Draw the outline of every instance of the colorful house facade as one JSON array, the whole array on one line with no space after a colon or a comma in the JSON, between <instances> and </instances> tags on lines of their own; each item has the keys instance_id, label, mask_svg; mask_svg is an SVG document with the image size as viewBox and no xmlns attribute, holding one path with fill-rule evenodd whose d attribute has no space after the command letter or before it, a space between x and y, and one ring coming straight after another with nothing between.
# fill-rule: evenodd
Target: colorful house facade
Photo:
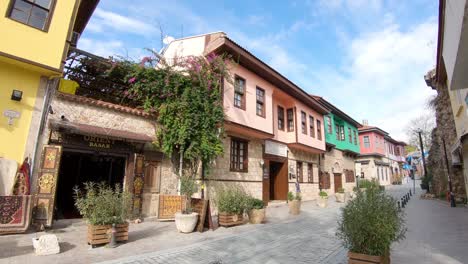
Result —
<instances>
[{"instance_id":1,"label":"colorful house facade","mask_svg":"<svg viewBox=\"0 0 468 264\"><path fill-rule=\"evenodd\" d=\"M0 13L5 15L0 16L0 34L4 36L0 42L0 108L1 115L0 122L0 156L2 161L10 161L14 164L20 164L27 158L30 164L34 165L37 151L37 141L42 128L46 112L43 107L50 101L51 86L55 86L61 76L63 68L63 62L70 46L74 44L85 26L98 2L97 0L89 1L72 0L68 1L45 0L41 1L29 0L25 1L15 0L6 0L0 2Z\"/></svg>"},{"instance_id":2,"label":"colorful house facade","mask_svg":"<svg viewBox=\"0 0 468 264\"><path fill-rule=\"evenodd\" d=\"M398 141L390 137L389 133L377 127L368 125L366 120L363 126L359 129L360 147L360 154L356 161L356 168L360 175L360 179L366 179L370 180L374 179L379 181L380 185L386 186L396 182L402 178L404 172L402 167L405 161L405 153L404 146L406 145L404 142Z\"/></svg>"},{"instance_id":3,"label":"colorful house facade","mask_svg":"<svg viewBox=\"0 0 468 264\"><path fill-rule=\"evenodd\" d=\"M236 58L237 64L230 65L234 84L225 82L223 101L226 116L225 125L226 134L223 139L225 152L223 156L218 158L207 179L208 196L214 194L217 186L241 186L252 195L267 202L274 200L286 200L288 191L294 192L299 188L305 200L315 199L318 195L319 187L320 155L326 151L323 114L327 114L329 110L295 84L232 40L223 32L214 33L178 39L169 44L162 54L169 61L177 57L206 55L211 53L220 54L227 53ZM325 186L324 190L331 191L331 186Z\"/></svg>"},{"instance_id":4,"label":"colorful house facade","mask_svg":"<svg viewBox=\"0 0 468 264\"><path fill-rule=\"evenodd\" d=\"M342 111L321 97L314 96L318 101L332 111L324 117L325 121L325 126L326 152L322 156L322 170L324 175L331 175L331 188L335 193L341 188L348 192L352 191L356 184L356 178L355 161L360 153L359 136L358 128L362 127L362 125Z\"/></svg>"},{"instance_id":5,"label":"colorful house facade","mask_svg":"<svg viewBox=\"0 0 468 264\"><path fill-rule=\"evenodd\" d=\"M403 169L403 165L405 162L405 155L406 157L405 149L406 143L396 140L389 136L385 137L385 146L386 160L389 165L390 172L391 178L391 183L400 182L404 176L405 172Z\"/></svg>"},{"instance_id":6,"label":"colorful house facade","mask_svg":"<svg viewBox=\"0 0 468 264\"><path fill-rule=\"evenodd\" d=\"M357 169L360 173L361 179L367 179L369 180L374 179L378 180L381 185L387 185L391 184L391 180L390 165L386 159L385 139L389 134L378 127L372 126L368 126L364 121L363 127L359 128L360 152L361 153L356 161Z\"/></svg>"}]
</instances>

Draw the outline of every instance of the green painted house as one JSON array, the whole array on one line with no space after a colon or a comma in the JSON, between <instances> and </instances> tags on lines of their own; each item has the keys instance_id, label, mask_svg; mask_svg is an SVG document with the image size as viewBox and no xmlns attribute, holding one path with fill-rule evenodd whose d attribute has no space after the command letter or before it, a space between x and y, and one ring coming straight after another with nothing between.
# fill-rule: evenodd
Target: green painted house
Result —
<instances>
[{"instance_id":1,"label":"green painted house","mask_svg":"<svg viewBox=\"0 0 468 264\"><path fill-rule=\"evenodd\" d=\"M360 154L360 148L359 139L358 128L363 126L361 124L321 97L315 96L313 97L332 111L329 114L324 116L325 135L327 146L335 148L339 150L353 152L356 154Z\"/></svg>"},{"instance_id":2,"label":"green painted house","mask_svg":"<svg viewBox=\"0 0 468 264\"><path fill-rule=\"evenodd\" d=\"M358 128L363 126L342 111L321 97L312 96L323 105L330 110L330 113L324 116L324 124L326 144L326 152L321 156L320 177L322 180L330 184L324 186L329 187L329 191L336 193L343 189L348 193L356 186L355 182L359 168L356 167L356 159L360 154L360 148Z\"/></svg>"}]
</instances>

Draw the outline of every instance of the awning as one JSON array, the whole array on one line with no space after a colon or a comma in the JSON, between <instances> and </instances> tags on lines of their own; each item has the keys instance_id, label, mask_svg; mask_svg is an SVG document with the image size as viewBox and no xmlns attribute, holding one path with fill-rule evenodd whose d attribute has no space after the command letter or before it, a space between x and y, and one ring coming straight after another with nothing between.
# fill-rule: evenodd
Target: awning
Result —
<instances>
[{"instance_id":1,"label":"awning","mask_svg":"<svg viewBox=\"0 0 468 264\"><path fill-rule=\"evenodd\" d=\"M110 137L112 138L141 142L153 142L155 138L144 134L127 131L95 126L65 121L50 120L50 124L53 129L62 130L69 133L89 135Z\"/></svg>"}]
</instances>

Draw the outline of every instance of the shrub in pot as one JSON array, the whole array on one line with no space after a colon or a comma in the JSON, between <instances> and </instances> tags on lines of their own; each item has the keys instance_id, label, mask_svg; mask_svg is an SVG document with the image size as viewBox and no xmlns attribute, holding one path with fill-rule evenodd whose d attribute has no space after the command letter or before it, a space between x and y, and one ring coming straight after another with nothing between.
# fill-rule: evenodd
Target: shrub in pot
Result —
<instances>
[{"instance_id":1,"label":"shrub in pot","mask_svg":"<svg viewBox=\"0 0 468 264\"><path fill-rule=\"evenodd\" d=\"M250 196L247 200L246 208L248 212L249 220L250 224L259 224L264 222L266 213L265 210L263 201L259 199L251 197Z\"/></svg>"},{"instance_id":2,"label":"shrub in pot","mask_svg":"<svg viewBox=\"0 0 468 264\"><path fill-rule=\"evenodd\" d=\"M337 193L335 193L336 202L344 203L346 199L345 196L345 192L344 188L339 188Z\"/></svg>"},{"instance_id":3,"label":"shrub in pot","mask_svg":"<svg viewBox=\"0 0 468 264\"><path fill-rule=\"evenodd\" d=\"M190 176L181 176L181 181L180 194L184 195L186 204L185 211L175 213L175 223L177 228L179 232L186 233L192 233L198 221L198 213L192 211L191 202L191 198L194 193L199 189L196 183L194 178Z\"/></svg>"},{"instance_id":4,"label":"shrub in pot","mask_svg":"<svg viewBox=\"0 0 468 264\"><path fill-rule=\"evenodd\" d=\"M301 196L299 192L296 192L296 194L292 193L293 192L288 192L288 199L289 213L293 215L297 215L300 214L301 204Z\"/></svg>"},{"instance_id":5,"label":"shrub in pot","mask_svg":"<svg viewBox=\"0 0 468 264\"><path fill-rule=\"evenodd\" d=\"M342 240L343 244L348 250L349 263L390 263L390 247L392 243L403 239L406 231L404 220L404 214L402 210L398 208L396 200L375 186L371 186L364 192L358 192L356 198L348 203L342 210L342 214L338 223L338 227L337 236Z\"/></svg>"},{"instance_id":6,"label":"shrub in pot","mask_svg":"<svg viewBox=\"0 0 468 264\"><path fill-rule=\"evenodd\" d=\"M319 196L317 200L317 205L322 208L328 207L327 206L328 202L328 194L324 191L320 191L319 194Z\"/></svg>"},{"instance_id":7,"label":"shrub in pot","mask_svg":"<svg viewBox=\"0 0 468 264\"><path fill-rule=\"evenodd\" d=\"M243 213L246 208L246 204L247 196L244 191L238 188L231 188L225 189L217 190L216 197L216 204L218 208L219 213L218 218L219 225L227 227L228 226L243 224Z\"/></svg>"},{"instance_id":8,"label":"shrub in pot","mask_svg":"<svg viewBox=\"0 0 468 264\"><path fill-rule=\"evenodd\" d=\"M131 195L128 191L123 191L121 187L117 183L113 189L104 183L97 184L93 182L86 182L84 185L84 192L77 187L74 188L75 205L80 213L88 224L88 244L93 245L109 243L111 239L112 229L115 231L116 241L127 241L129 225L126 219L130 216L131 200Z\"/></svg>"}]
</instances>

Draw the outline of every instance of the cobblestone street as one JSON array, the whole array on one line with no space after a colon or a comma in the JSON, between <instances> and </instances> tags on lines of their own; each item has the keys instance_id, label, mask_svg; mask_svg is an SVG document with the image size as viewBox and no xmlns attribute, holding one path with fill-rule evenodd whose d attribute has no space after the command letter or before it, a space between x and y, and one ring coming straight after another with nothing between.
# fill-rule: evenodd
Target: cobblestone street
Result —
<instances>
[{"instance_id":1,"label":"cobblestone street","mask_svg":"<svg viewBox=\"0 0 468 264\"><path fill-rule=\"evenodd\" d=\"M334 203L334 198L330 198L329 207L325 209L318 208L313 201L304 204L303 213L295 219L276 224L263 225L253 230L189 246L177 248L105 262L102 264L123 263L331 263L347 263L346 251L335 237L336 225L340 204ZM406 208L408 232L405 240L392 246L392 263L422 263L460 264L467 263L468 253L465 248L468 243L468 231L466 227L468 220L468 211L467 207L450 208L447 203L437 200L420 200L419 195L423 192L417 187L417 194L413 195ZM388 186L386 192L398 199L408 192L413 186L412 182L399 186ZM454 214L451 218L445 217ZM418 181L415 186L420 186Z\"/></svg>"},{"instance_id":2,"label":"cobblestone street","mask_svg":"<svg viewBox=\"0 0 468 264\"><path fill-rule=\"evenodd\" d=\"M318 208L314 202L306 202L301 215L292 220L276 224L259 225L256 229L246 232L211 241L183 247L105 262L106 264L115 263L346 263L345 252L340 243L335 237L336 223L339 205L334 202L330 202L330 206L325 209Z\"/></svg>"}]
</instances>

